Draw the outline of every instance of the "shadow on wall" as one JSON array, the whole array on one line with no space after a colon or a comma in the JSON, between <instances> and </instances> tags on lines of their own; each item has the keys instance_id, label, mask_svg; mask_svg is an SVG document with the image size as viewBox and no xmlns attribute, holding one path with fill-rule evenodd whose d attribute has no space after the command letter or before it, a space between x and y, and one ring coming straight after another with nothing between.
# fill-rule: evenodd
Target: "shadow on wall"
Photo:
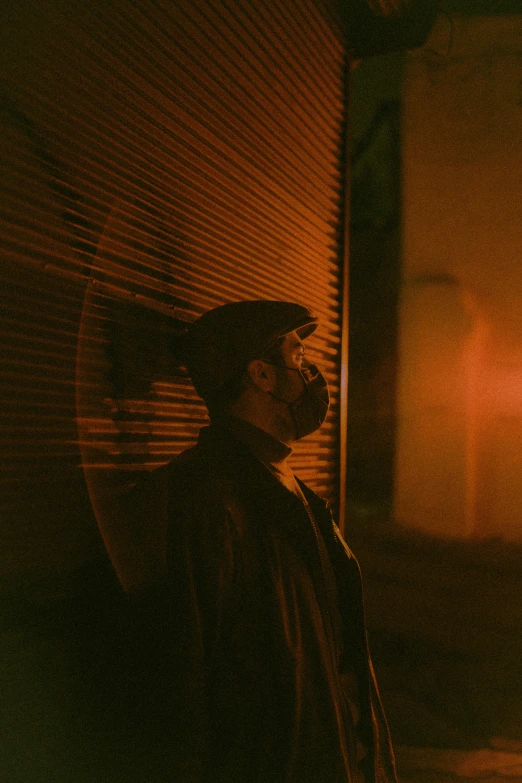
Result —
<instances>
[{"instance_id":1,"label":"shadow on wall","mask_svg":"<svg viewBox=\"0 0 522 783\"><path fill-rule=\"evenodd\" d=\"M0 779L14 783L33 781L40 783L91 783L96 780L109 780L113 783L131 779L118 770L116 746L117 721L115 717L114 683L118 681L116 642L121 647L121 609L121 594L108 558L101 557L67 575L67 585L58 585L56 575L49 575L48 584L42 581L32 586L25 581L23 591L18 587L10 593L2 591L0 610L0 652L2 663L0 674L2 737L2 752L0 760ZM35 598L37 587L40 597Z\"/></svg>"}]
</instances>

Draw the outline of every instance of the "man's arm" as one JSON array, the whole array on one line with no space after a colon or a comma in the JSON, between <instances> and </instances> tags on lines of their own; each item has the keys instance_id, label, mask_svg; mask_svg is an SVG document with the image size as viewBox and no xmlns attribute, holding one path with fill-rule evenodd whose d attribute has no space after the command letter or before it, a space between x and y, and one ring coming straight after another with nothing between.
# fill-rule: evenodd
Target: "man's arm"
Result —
<instances>
[{"instance_id":1,"label":"man's arm","mask_svg":"<svg viewBox=\"0 0 522 783\"><path fill-rule=\"evenodd\" d=\"M177 498L172 484L171 497L165 510L167 514L166 571L163 577L129 594L129 631L133 641L130 649L136 740L142 747L144 771L148 771L147 781L179 780L188 783L198 783L206 779L210 738L208 699L214 652L218 644L224 600L233 575L234 561L229 514L216 497L212 501L204 486L197 492L180 491Z\"/></svg>"}]
</instances>

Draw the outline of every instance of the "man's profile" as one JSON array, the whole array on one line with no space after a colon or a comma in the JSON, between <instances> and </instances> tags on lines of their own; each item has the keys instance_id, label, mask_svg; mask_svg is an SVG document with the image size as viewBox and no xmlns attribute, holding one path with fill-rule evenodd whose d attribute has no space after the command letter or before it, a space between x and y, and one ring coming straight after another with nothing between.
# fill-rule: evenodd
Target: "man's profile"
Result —
<instances>
[{"instance_id":1,"label":"man's profile","mask_svg":"<svg viewBox=\"0 0 522 783\"><path fill-rule=\"evenodd\" d=\"M328 413L328 386L320 370L306 359L306 341L319 322L310 310L298 304L278 301L256 300L230 303L207 312L189 327L186 344L186 366L195 388L208 406L211 424L201 429L197 444L151 475L136 507L145 515L155 513L157 495L166 521L165 575L152 590L137 591L133 599L148 617L149 634L142 631L146 672L143 676L142 697L136 705L137 741L146 744L157 765L148 779L193 783L359 783L396 781L393 755L368 651L358 565L335 524L327 504L294 475L287 461L294 442L319 428Z\"/></svg>"}]
</instances>

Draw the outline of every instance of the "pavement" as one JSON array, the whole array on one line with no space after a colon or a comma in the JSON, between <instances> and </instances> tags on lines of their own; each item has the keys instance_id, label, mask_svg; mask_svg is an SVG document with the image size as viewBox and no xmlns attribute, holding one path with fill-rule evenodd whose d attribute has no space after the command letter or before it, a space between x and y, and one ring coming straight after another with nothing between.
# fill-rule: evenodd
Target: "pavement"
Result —
<instances>
[{"instance_id":1,"label":"pavement","mask_svg":"<svg viewBox=\"0 0 522 783\"><path fill-rule=\"evenodd\" d=\"M522 740L495 737L490 740L489 747L472 750L464 750L406 747L400 746L395 749L400 782L407 783L451 783L478 781L482 783L522 783Z\"/></svg>"}]
</instances>

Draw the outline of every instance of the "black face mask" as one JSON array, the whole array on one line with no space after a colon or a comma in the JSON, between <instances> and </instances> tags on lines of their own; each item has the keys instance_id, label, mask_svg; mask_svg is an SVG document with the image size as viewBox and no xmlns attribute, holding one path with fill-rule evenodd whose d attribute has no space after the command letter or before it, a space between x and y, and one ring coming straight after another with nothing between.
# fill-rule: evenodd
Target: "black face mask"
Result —
<instances>
[{"instance_id":1,"label":"black face mask","mask_svg":"<svg viewBox=\"0 0 522 783\"><path fill-rule=\"evenodd\" d=\"M299 373L303 382L303 393L293 401L289 402L269 392L272 397L288 407L295 429L296 439L300 439L320 428L328 413L330 399L327 382L317 366L312 364L305 364L300 368L295 368L268 362L274 366L283 368L287 370Z\"/></svg>"}]
</instances>

